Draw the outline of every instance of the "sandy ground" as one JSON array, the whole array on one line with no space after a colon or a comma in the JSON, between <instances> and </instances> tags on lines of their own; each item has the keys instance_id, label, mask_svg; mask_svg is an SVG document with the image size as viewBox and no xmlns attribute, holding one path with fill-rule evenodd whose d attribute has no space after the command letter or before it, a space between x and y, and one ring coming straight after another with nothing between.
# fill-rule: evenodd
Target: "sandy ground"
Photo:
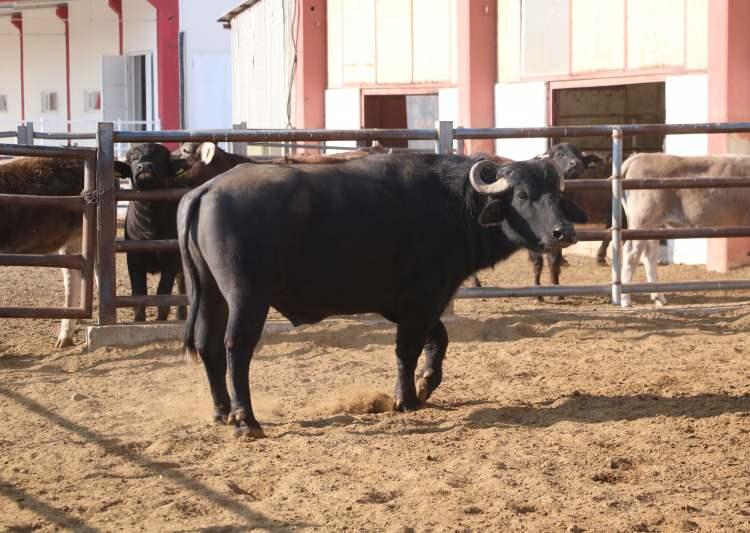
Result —
<instances>
[{"instance_id":1,"label":"sandy ground","mask_svg":"<svg viewBox=\"0 0 750 533\"><path fill-rule=\"evenodd\" d=\"M80 346L57 352L52 349L57 326L54 321L0 320L0 528L9 531L231 531L315 529L329 531L750 531L750 326L750 292L674 295L668 308L657 312L640 296L635 312L622 312L602 298L570 298L539 303L528 299L459 301L456 306L459 317L447 324L451 339L443 383L424 410L412 414L370 413L388 408L394 380L394 329L384 324L366 325L343 320L265 336L265 344L253 360L251 375L256 412L269 438L257 441L235 439L230 428L209 424L211 405L202 367L183 361L177 343L88 353ZM63 299L58 271L3 268L0 297L2 304L58 303ZM526 285L532 275L523 253L480 277L486 284ZM601 283L610 275L590 258L571 256L562 278L567 283ZM750 268L719 277L699 267L661 267L661 279L750 278Z\"/></svg>"}]
</instances>

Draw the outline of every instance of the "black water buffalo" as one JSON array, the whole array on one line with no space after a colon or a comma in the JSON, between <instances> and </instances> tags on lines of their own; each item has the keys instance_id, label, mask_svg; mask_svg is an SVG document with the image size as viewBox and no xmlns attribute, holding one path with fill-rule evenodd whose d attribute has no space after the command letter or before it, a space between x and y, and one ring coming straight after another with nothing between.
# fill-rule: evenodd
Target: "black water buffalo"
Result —
<instances>
[{"instance_id":1,"label":"black water buffalo","mask_svg":"<svg viewBox=\"0 0 750 533\"><path fill-rule=\"evenodd\" d=\"M397 324L396 345L397 367L396 408L403 411L417 409L440 384L448 337L440 315L463 280L475 271L495 264L523 246L541 252L569 245L576 240L571 220L582 216L578 208L561 197L562 176L550 159L500 165L470 157L428 154L377 155L332 165L240 165L186 194L178 208L179 243L192 303L186 325L184 343L187 354L202 358L208 377L217 420L234 424L237 435L263 436L250 401L249 364L271 305L295 325L315 323L331 315L374 312ZM415 386L415 370L423 347L427 356ZM227 368L230 378L231 397L226 386Z\"/></svg>"},{"instance_id":2,"label":"black water buffalo","mask_svg":"<svg viewBox=\"0 0 750 533\"><path fill-rule=\"evenodd\" d=\"M184 171L186 164L178 159L174 159L168 149L160 144L151 143L133 146L126 155L126 164L116 162L117 172L124 177L130 177L134 190L150 190L171 188L177 184L176 176ZM125 240L150 240L177 239L176 217L177 205L174 201L130 201L126 213L124 236ZM127 266L133 295L147 295L147 274L160 274L157 295L170 295L176 279L179 293L185 293L184 283L179 255L175 252L127 252ZM167 320L171 308L167 306L158 307L157 320ZM145 321L145 306L135 307L134 321ZM178 307L177 314L178 319L184 319L186 315L185 307Z\"/></svg>"}]
</instances>

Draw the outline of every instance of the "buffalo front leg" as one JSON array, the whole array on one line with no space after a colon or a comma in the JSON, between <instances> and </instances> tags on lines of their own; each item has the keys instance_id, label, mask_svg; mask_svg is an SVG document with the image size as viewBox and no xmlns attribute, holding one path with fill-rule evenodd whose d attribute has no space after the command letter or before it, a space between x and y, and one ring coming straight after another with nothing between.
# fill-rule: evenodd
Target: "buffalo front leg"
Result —
<instances>
[{"instance_id":1,"label":"buffalo front leg","mask_svg":"<svg viewBox=\"0 0 750 533\"><path fill-rule=\"evenodd\" d=\"M423 403L428 399L441 383L443 374L442 366L448 344L448 337L447 332L442 322L440 320L429 332L424 348L425 356L425 363L417 381L417 395L419 400Z\"/></svg>"},{"instance_id":2,"label":"buffalo front leg","mask_svg":"<svg viewBox=\"0 0 750 533\"><path fill-rule=\"evenodd\" d=\"M229 305L229 313L226 331L224 339L229 376L231 399L231 406L228 421L235 425L235 435L259 438L265 437L261 427L254 415L252 407L249 380L249 368L253 352L260 339L269 308L268 304L260 305L254 301L253 295L241 293L227 298Z\"/></svg>"},{"instance_id":3,"label":"buffalo front leg","mask_svg":"<svg viewBox=\"0 0 750 533\"><path fill-rule=\"evenodd\" d=\"M419 357L424 346L427 335L426 328L417 327L399 322L397 329L396 340L397 372L397 379L395 391L395 409L404 412L418 410L422 406L417 395L414 378Z\"/></svg>"},{"instance_id":4,"label":"buffalo front leg","mask_svg":"<svg viewBox=\"0 0 750 533\"><path fill-rule=\"evenodd\" d=\"M543 255L532 251L528 251L528 256L533 268L534 282L534 286L541 286L541 276L543 269ZM539 302L544 302L543 297L539 296L535 299Z\"/></svg>"},{"instance_id":5,"label":"buffalo front leg","mask_svg":"<svg viewBox=\"0 0 750 533\"><path fill-rule=\"evenodd\" d=\"M560 279L561 267L564 260L562 253L562 250L558 249L547 253L547 260L550 277L550 283L553 285L559 285ZM557 298L563 300L563 295Z\"/></svg>"},{"instance_id":6,"label":"buffalo front leg","mask_svg":"<svg viewBox=\"0 0 750 533\"><path fill-rule=\"evenodd\" d=\"M597 252L597 264L601 266L608 266L606 261L607 251L611 241L611 237L607 237L601 241L599 248Z\"/></svg>"},{"instance_id":7,"label":"buffalo front leg","mask_svg":"<svg viewBox=\"0 0 750 533\"><path fill-rule=\"evenodd\" d=\"M127 262L128 272L131 284L131 294L134 296L145 296L147 293L147 274L145 270L141 265L137 258L137 254L131 253L127 253ZM146 318L145 306L139 305L134 307L134 321L139 322L144 322Z\"/></svg>"},{"instance_id":8,"label":"buffalo front leg","mask_svg":"<svg viewBox=\"0 0 750 533\"><path fill-rule=\"evenodd\" d=\"M161 271L160 280L157 289L157 295L171 295L176 273L176 268L166 268ZM170 312L170 306L159 306L157 313L157 320L162 321L167 320Z\"/></svg>"}]
</instances>

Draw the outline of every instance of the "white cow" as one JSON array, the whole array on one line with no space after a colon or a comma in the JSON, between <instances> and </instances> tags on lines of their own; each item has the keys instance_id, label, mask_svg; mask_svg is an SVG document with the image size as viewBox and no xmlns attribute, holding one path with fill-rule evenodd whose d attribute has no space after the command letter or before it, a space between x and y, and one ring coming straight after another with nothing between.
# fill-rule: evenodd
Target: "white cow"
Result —
<instances>
[{"instance_id":1,"label":"white cow","mask_svg":"<svg viewBox=\"0 0 750 533\"><path fill-rule=\"evenodd\" d=\"M706 189L647 189L627 191L625 211L627 215L629 229L646 229L692 227L709 227L743 225L750 225L750 188L710 188ZM731 155L719 156L678 156L659 153L641 153L630 156L623 164L623 175L625 179L642 178L666 178L689 177L711 178L732 177L750 177L750 156ZM622 283L629 284L642 256L648 282L657 282L658 240L643 241L625 241ZM662 293L652 293L651 298L658 307L667 303ZM623 308L631 305L631 295L623 295L621 301Z\"/></svg>"}]
</instances>

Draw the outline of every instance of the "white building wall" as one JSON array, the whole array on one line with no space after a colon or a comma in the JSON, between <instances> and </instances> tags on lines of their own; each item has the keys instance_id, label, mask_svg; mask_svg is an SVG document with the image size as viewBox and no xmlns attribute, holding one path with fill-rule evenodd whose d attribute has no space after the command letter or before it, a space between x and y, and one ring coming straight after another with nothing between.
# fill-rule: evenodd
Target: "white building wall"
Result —
<instances>
[{"instance_id":1,"label":"white building wall","mask_svg":"<svg viewBox=\"0 0 750 533\"><path fill-rule=\"evenodd\" d=\"M20 70L20 46L19 31L10 23L10 17L0 17L0 64L3 72L0 78L0 95L7 96L7 113L0 112L0 130L14 130L21 119L21 93ZM1 140L0 142L8 142L8 140Z\"/></svg>"},{"instance_id":2,"label":"white building wall","mask_svg":"<svg viewBox=\"0 0 750 533\"><path fill-rule=\"evenodd\" d=\"M524 83L495 84L495 124L497 128L516 127L542 127L547 125L547 87L545 82L528 82ZM547 141L543 138L537 139L497 139L496 144L496 153L504 157L517 160L528 159L545 152L547 148Z\"/></svg>"},{"instance_id":3,"label":"white building wall","mask_svg":"<svg viewBox=\"0 0 750 533\"><path fill-rule=\"evenodd\" d=\"M360 93L359 89L355 88L348 88L344 89L328 89L325 93L325 127L328 129L359 129L361 112ZM337 146L355 146L357 142L351 141L335 141L330 144Z\"/></svg>"},{"instance_id":4,"label":"white building wall","mask_svg":"<svg viewBox=\"0 0 750 533\"><path fill-rule=\"evenodd\" d=\"M294 2L283 2L279 0L264 0L254 4L232 19L232 123L246 122L249 128L284 128L288 126L287 104L291 89L290 85L293 48L291 41L291 24L293 17Z\"/></svg>"},{"instance_id":5,"label":"white building wall","mask_svg":"<svg viewBox=\"0 0 750 533\"><path fill-rule=\"evenodd\" d=\"M66 131L66 75L64 23L56 16L54 8L23 11L24 46L25 102L27 120L34 120L36 130L53 131ZM42 113L42 91L57 93L57 111Z\"/></svg>"},{"instance_id":6,"label":"white building wall","mask_svg":"<svg viewBox=\"0 0 750 533\"><path fill-rule=\"evenodd\" d=\"M180 0L180 31L184 32L185 52L184 74L185 106L184 124L187 129L231 128L232 120L231 61L231 32L215 22L219 17L237 5L237 0L213 0L209 2L198 0Z\"/></svg>"},{"instance_id":7,"label":"white building wall","mask_svg":"<svg viewBox=\"0 0 750 533\"><path fill-rule=\"evenodd\" d=\"M101 90L102 75L101 64L101 55L115 55L119 53L119 32L117 15L108 7L107 3L96 0L80 0L68 4L69 8L71 79L71 107L73 124L73 131L91 132L96 130L97 122L103 120L101 111L85 111L84 93L88 90Z\"/></svg>"},{"instance_id":8,"label":"white building wall","mask_svg":"<svg viewBox=\"0 0 750 533\"><path fill-rule=\"evenodd\" d=\"M695 123L708 122L708 77L704 73L695 75L673 76L665 78L665 87L666 123ZM668 248L669 260L674 263L687 264L705 264L708 256L706 239L682 239L668 241ZM680 155L706 155L708 151L708 135L704 134L696 135L668 135L665 140L665 152Z\"/></svg>"}]
</instances>

